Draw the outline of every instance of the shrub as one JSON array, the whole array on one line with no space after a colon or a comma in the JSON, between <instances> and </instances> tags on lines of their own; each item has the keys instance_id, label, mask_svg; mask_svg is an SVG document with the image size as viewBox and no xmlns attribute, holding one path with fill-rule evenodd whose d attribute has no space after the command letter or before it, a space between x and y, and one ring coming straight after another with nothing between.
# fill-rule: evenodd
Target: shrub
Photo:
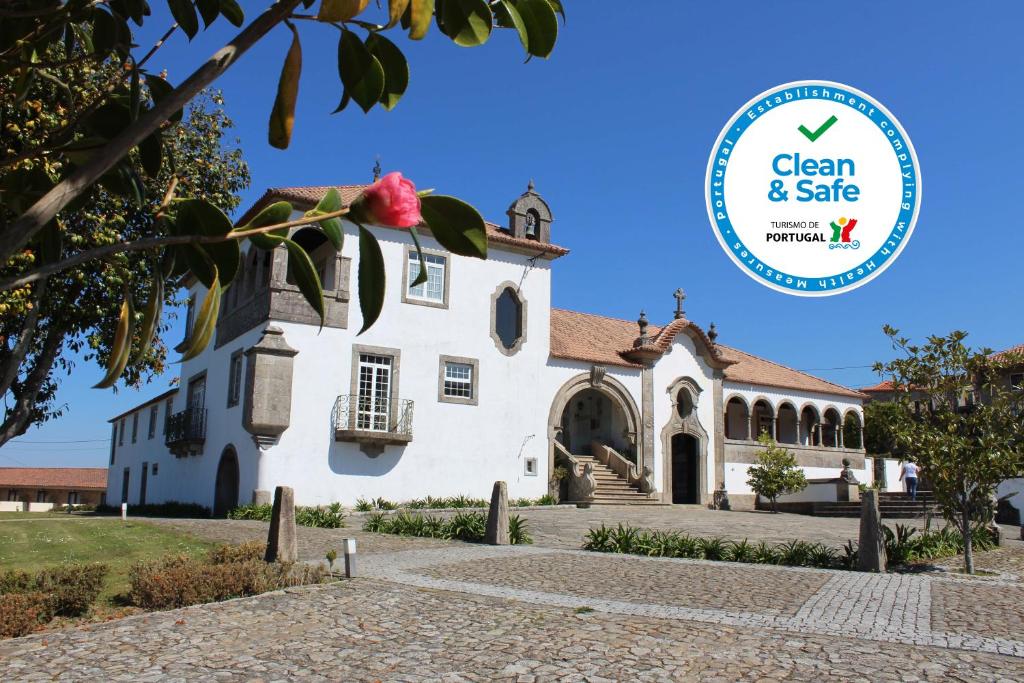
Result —
<instances>
[{"instance_id":1,"label":"shrub","mask_svg":"<svg viewBox=\"0 0 1024 683\"><path fill-rule=\"evenodd\" d=\"M163 503L138 505L129 504L128 511L129 516L143 516L177 518L207 518L211 516L210 508L194 503L188 503L176 501L168 501ZM103 514L120 514L120 506L103 505L96 508L97 512Z\"/></svg>"},{"instance_id":2,"label":"shrub","mask_svg":"<svg viewBox=\"0 0 1024 683\"><path fill-rule=\"evenodd\" d=\"M368 512L374 510L372 503L360 497L357 501L355 507L356 511L364 512Z\"/></svg>"},{"instance_id":3,"label":"shrub","mask_svg":"<svg viewBox=\"0 0 1024 683\"><path fill-rule=\"evenodd\" d=\"M546 506L557 505L558 501L555 496L549 494L545 494L538 499L536 503L539 506Z\"/></svg>"},{"instance_id":4,"label":"shrub","mask_svg":"<svg viewBox=\"0 0 1024 683\"><path fill-rule=\"evenodd\" d=\"M532 544L532 538L527 531L527 522L518 515L510 515L509 522L509 535L510 543L516 545Z\"/></svg>"},{"instance_id":5,"label":"shrub","mask_svg":"<svg viewBox=\"0 0 1024 683\"><path fill-rule=\"evenodd\" d=\"M183 556L170 556L154 561L136 563L129 571L130 586L129 597L132 604L147 609L168 609L253 595L289 586L319 582L325 577L325 570L318 566L271 563L245 558L255 550L255 544L245 544L247 548L236 551L220 552L217 556L222 562L215 562L213 553L205 560Z\"/></svg>"},{"instance_id":6,"label":"shrub","mask_svg":"<svg viewBox=\"0 0 1024 683\"><path fill-rule=\"evenodd\" d=\"M603 524L597 528L592 528L586 533L582 547L585 550L600 552L609 552L612 550L611 539L611 531Z\"/></svg>"},{"instance_id":7,"label":"shrub","mask_svg":"<svg viewBox=\"0 0 1024 683\"><path fill-rule=\"evenodd\" d=\"M723 539L716 537L710 538L702 538L698 540L698 546L703 554L703 558L707 560L722 560L726 559L727 544Z\"/></svg>"},{"instance_id":8,"label":"shrub","mask_svg":"<svg viewBox=\"0 0 1024 683\"><path fill-rule=\"evenodd\" d=\"M86 613L101 591L104 579L110 568L102 564L66 564L41 570L36 577L36 589L50 596L54 613L59 616L80 616Z\"/></svg>"},{"instance_id":9,"label":"shrub","mask_svg":"<svg viewBox=\"0 0 1024 683\"><path fill-rule=\"evenodd\" d=\"M208 559L211 564L225 564L250 561L263 560L266 553L266 543L259 541L251 541L236 545L224 544L209 551Z\"/></svg>"},{"instance_id":10,"label":"shrub","mask_svg":"<svg viewBox=\"0 0 1024 683\"><path fill-rule=\"evenodd\" d=\"M9 638L18 637L29 634L50 621L53 617L52 601L46 594L39 592L0 593L0 638Z\"/></svg>"},{"instance_id":11,"label":"shrub","mask_svg":"<svg viewBox=\"0 0 1024 683\"><path fill-rule=\"evenodd\" d=\"M749 478L747 483L755 493L770 500L773 512L777 512L777 497L783 494L801 491L807 484L803 471L797 466L796 457L786 449L777 445L767 432L762 432L757 440L765 449L757 455L757 463L748 469Z\"/></svg>"},{"instance_id":12,"label":"shrub","mask_svg":"<svg viewBox=\"0 0 1024 683\"><path fill-rule=\"evenodd\" d=\"M272 504L259 504L253 503L236 507L227 514L230 519L243 520L252 520L270 522L272 515Z\"/></svg>"},{"instance_id":13,"label":"shrub","mask_svg":"<svg viewBox=\"0 0 1024 683\"><path fill-rule=\"evenodd\" d=\"M738 562L750 563L755 561L755 548L745 539L739 542L732 542L728 548L724 559L731 561Z\"/></svg>"},{"instance_id":14,"label":"shrub","mask_svg":"<svg viewBox=\"0 0 1024 683\"><path fill-rule=\"evenodd\" d=\"M365 519L363 531L409 536L454 539L470 542L480 542L485 538L487 515L480 511L472 511L458 512L448 519L411 513L404 510L392 516L376 514ZM516 515L511 515L509 521L510 542L514 544L530 544L532 540L527 531L527 522Z\"/></svg>"}]
</instances>

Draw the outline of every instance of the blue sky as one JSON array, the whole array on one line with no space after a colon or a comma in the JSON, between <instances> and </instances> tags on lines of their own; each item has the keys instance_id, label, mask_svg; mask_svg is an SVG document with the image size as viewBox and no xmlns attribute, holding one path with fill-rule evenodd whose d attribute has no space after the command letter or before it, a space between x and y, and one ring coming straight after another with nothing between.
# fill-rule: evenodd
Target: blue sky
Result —
<instances>
[{"instance_id":1,"label":"blue sky","mask_svg":"<svg viewBox=\"0 0 1024 683\"><path fill-rule=\"evenodd\" d=\"M288 36L283 27L251 51L215 85L222 88L254 178L242 210L269 186L365 182L379 154L385 171L400 170L420 185L465 198L498 223L531 177L554 211L553 240L573 251L553 265L553 305L634 320L642 307L656 324L670 318L677 286L686 289L688 318L718 327L721 342L854 387L877 381L867 366L892 354L879 328L888 321L915 337L965 328L974 344L998 349L1024 342L1020 300L1019 169L1024 143L1013 129L1024 106L1019 35L1024 9L1016 0L983 3L927 2L616 3L566 0L568 17L552 59L524 63L516 37L502 30L480 49L458 48L435 32L419 43L400 40L412 66L411 88L394 112L375 110L365 117L355 106L330 117L340 95L335 63L336 30L303 23L304 68L292 147L283 153L266 145L266 125ZM835 297L811 299L776 293L752 281L732 264L712 234L705 208L703 181L710 148L728 117L749 98L774 85L804 78L844 82L875 96L899 118L915 144L923 178L922 208L916 231L896 264L866 286ZM107 453L107 418L165 390L171 374L138 391L92 391L100 370L80 363L59 394L68 414L0 450L0 464L104 466ZM224 22L189 43L179 34L151 62L177 84L231 34ZM145 46L169 24L165 16L156 16L139 38Z\"/></svg>"}]
</instances>

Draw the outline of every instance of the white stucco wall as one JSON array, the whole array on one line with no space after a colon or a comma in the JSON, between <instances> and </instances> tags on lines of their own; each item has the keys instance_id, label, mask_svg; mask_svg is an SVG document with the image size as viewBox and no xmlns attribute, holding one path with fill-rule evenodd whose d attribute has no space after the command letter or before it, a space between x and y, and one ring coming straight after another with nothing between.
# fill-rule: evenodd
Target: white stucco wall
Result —
<instances>
[{"instance_id":1,"label":"white stucco wall","mask_svg":"<svg viewBox=\"0 0 1024 683\"><path fill-rule=\"evenodd\" d=\"M1008 503L1015 508L1021 513L1021 519L1024 523L1024 477L1004 480L997 488L997 496L1004 496L1015 493L1012 497L1008 499Z\"/></svg>"}]
</instances>

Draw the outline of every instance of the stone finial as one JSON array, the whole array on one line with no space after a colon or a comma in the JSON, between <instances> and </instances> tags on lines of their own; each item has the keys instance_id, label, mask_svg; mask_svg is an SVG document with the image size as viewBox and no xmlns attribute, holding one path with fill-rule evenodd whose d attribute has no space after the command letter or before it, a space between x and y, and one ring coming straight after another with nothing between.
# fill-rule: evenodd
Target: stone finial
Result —
<instances>
[{"instance_id":1,"label":"stone finial","mask_svg":"<svg viewBox=\"0 0 1024 683\"><path fill-rule=\"evenodd\" d=\"M277 486L275 492L265 558L267 562L279 561L285 563L291 563L297 561L297 543L294 498L294 491L291 487Z\"/></svg>"},{"instance_id":2,"label":"stone finial","mask_svg":"<svg viewBox=\"0 0 1024 683\"><path fill-rule=\"evenodd\" d=\"M650 339L647 334L648 324L649 324L644 310L641 310L637 323L639 328L640 345L646 345Z\"/></svg>"},{"instance_id":3,"label":"stone finial","mask_svg":"<svg viewBox=\"0 0 1024 683\"><path fill-rule=\"evenodd\" d=\"M528 183L527 192L533 193L535 190L534 180L531 178Z\"/></svg>"},{"instance_id":4,"label":"stone finial","mask_svg":"<svg viewBox=\"0 0 1024 683\"><path fill-rule=\"evenodd\" d=\"M683 305L686 295L683 289L680 288L675 291L673 295L676 300L676 309L674 315L674 319L680 319L684 317Z\"/></svg>"},{"instance_id":5,"label":"stone finial","mask_svg":"<svg viewBox=\"0 0 1024 683\"><path fill-rule=\"evenodd\" d=\"M382 174L382 170L380 161L380 157L378 155L375 165L373 169L373 181L375 182L380 179Z\"/></svg>"},{"instance_id":6,"label":"stone finial","mask_svg":"<svg viewBox=\"0 0 1024 683\"><path fill-rule=\"evenodd\" d=\"M712 344L716 343L716 341L718 334L715 324L712 322L710 325L708 332L708 337Z\"/></svg>"},{"instance_id":7,"label":"stone finial","mask_svg":"<svg viewBox=\"0 0 1024 683\"><path fill-rule=\"evenodd\" d=\"M493 545L510 545L509 530L509 518L507 484L503 481L496 481L494 484L485 535L485 543Z\"/></svg>"}]
</instances>

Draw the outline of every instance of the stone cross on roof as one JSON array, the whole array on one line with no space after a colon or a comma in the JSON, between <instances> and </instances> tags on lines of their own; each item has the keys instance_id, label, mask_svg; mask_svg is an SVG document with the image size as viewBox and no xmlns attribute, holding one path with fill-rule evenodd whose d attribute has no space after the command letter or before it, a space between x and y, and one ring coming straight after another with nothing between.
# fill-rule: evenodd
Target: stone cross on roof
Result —
<instances>
[{"instance_id":1,"label":"stone cross on roof","mask_svg":"<svg viewBox=\"0 0 1024 683\"><path fill-rule=\"evenodd\" d=\"M676 310L674 316L675 319L679 319L684 317L683 305L686 295L683 289L680 288L675 291L673 295L676 300Z\"/></svg>"}]
</instances>

